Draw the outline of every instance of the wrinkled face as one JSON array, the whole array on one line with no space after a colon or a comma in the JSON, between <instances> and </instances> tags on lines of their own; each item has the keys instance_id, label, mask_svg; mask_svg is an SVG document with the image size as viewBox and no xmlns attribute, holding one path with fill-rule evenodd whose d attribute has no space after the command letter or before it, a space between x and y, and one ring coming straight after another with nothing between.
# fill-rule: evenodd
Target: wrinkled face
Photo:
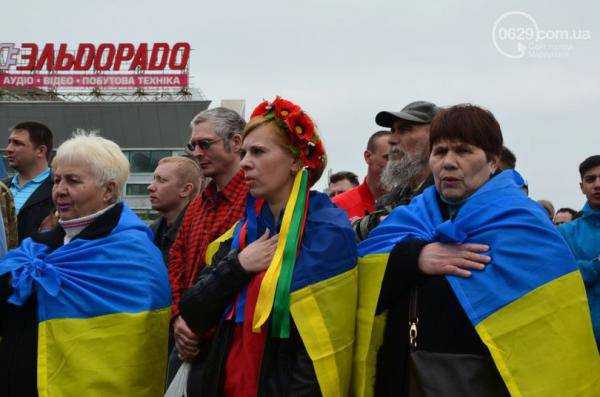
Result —
<instances>
[{"instance_id":1,"label":"wrinkled face","mask_svg":"<svg viewBox=\"0 0 600 397\"><path fill-rule=\"evenodd\" d=\"M389 137L388 142L389 146L388 157L388 164L392 161L398 161L402 157L404 153L401 149L400 144L399 134L392 133Z\"/></svg>"},{"instance_id":2,"label":"wrinkled face","mask_svg":"<svg viewBox=\"0 0 600 397\"><path fill-rule=\"evenodd\" d=\"M179 178L177 171L177 164L173 163L164 163L158 165L154 172L152 183L148 187L150 203L152 208L159 212L166 212L173 209L178 208L187 195L185 188L186 184Z\"/></svg>"},{"instance_id":3,"label":"wrinkled face","mask_svg":"<svg viewBox=\"0 0 600 397\"><path fill-rule=\"evenodd\" d=\"M389 141L390 149L388 157L388 162L382 174L381 179L382 184L389 190L402 186L409 186L413 185L418 176L421 175L428 165L429 153L429 125L417 126L413 126L408 129L403 129L398 121L394 123L393 132L390 136Z\"/></svg>"},{"instance_id":4,"label":"wrinkled face","mask_svg":"<svg viewBox=\"0 0 600 397\"><path fill-rule=\"evenodd\" d=\"M114 202L114 198L115 186L113 181L103 186L99 186L96 176L91 171L89 165L61 165L53 169L53 173L54 183L52 191L52 198L61 220L68 220L80 218L97 212Z\"/></svg>"},{"instance_id":5,"label":"wrinkled face","mask_svg":"<svg viewBox=\"0 0 600 397\"><path fill-rule=\"evenodd\" d=\"M485 152L480 148L461 141L451 141L443 140L436 143L432 148L429 163L431 169L435 180L435 186L442 197L451 201L459 201L468 197L484 184L490 177L496 168L496 159L488 161Z\"/></svg>"},{"instance_id":6,"label":"wrinkled face","mask_svg":"<svg viewBox=\"0 0 600 397\"><path fill-rule=\"evenodd\" d=\"M557 212L554 217L554 224L558 225L572 221L573 217L569 212L563 211L565 212Z\"/></svg>"},{"instance_id":7,"label":"wrinkled face","mask_svg":"<svg viewBox=\"0 0 600 397\"><path fill-rule=\"evenodd\" d=\"M600 209L600 165L587 171L583 176L582 181L580 185L582 192L586 195L589 205L596 209Z\"/></svg>"},{"instance_id":8,"label":"wrinkled face","mask_svg":"<svg viewBox=\"0 0 600 397\"><path fill-rule=\"evenodd\" d=\"M396 143L400 147L402 151L414 157L422 156L427 157L429 153L429 124L421 125L414 125L408 128L403 128L403 121L398 120L393 123L392 130L392 141L390 144Z\"/></svg>"},{"instance_id":9,"label":"wrinkled face","mask_svg":"<svg viewBox=\"0 0 600 397\"><path fill-rule=\"evenodd\" d=\"M39 158L45 158L45 146L41 145L36 148L34 144L30 140L28 131L24 130L13 130L8 139L8 145L6 148L6 154L9 165L19 171L33 167Z\"/></svg>"},{"instance_id":10,"label":"wrinkled face","mask_svg":"<svg viewBox=\"0 0 600 397\"><path fill-rule=\"evenodd\" d=\"M334 197L342 193L355 187L348 179L343 179L336 182L332 183L329 184L329 197L333 198Z\"/></svg>"},{"instance_id":11,"label":"wrinkled face","mask_svg":"<svg viewBox=\"0 0 600 397\"><path fill-rule=\"evenodd\" d=\"M367 150L365 153L365 159L368 165L369 173L375 177L379 178L388 161L388 154L390 150L389 137L387 134L376 139L374 143L374 150L372 151Z\"/></svg>"},{"instance_id":12,"label":"wrinkled face","mask_svg":"<svg viewBox=\"0 0 600 397\"><path fill-rule=\"evenodd\" d=\"M271 203L277 201L283 193L289 194L293 181L293 176L300 168L298 163L289 151L281 146L275 127L271 124L266 124L258 127L244 138L242 145L242 158L240 165L245 174L245 180L253 197L262 198Z\"/></svg>"},{"instance_id":13,"label":"wrinkled face","mask_svg":"<svg viewBox=\"0 0 600 397\"><path fill-rule=\"evenodd\" d=\"M235 157L237 154L231 144L227 148L227 143L232 143L219 137L215 132L210 122L202 122L194 127L190 139L190 144L196 145L192 153L198 160L205 177L217 177L228 173L230 169L235 162ZM204 150L199 146L208 147Z\"/></svg>"}]
</instances>

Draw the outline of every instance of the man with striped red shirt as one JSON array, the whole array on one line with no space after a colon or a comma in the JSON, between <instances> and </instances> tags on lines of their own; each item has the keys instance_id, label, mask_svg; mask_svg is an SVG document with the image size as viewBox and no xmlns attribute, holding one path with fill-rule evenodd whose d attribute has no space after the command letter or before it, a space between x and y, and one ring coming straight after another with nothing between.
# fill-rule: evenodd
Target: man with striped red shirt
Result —
<instances>
[{"instance_id":1,"label":"man with striped red shirt","mask_svg":"<svg viewBox=\"0 0 600 397\"><path fill-rule=\"evenodd\" d=\"M178 304L182 293L195 283L198 274L206 264L205 255L208 244L226 231L243 216L248 189L239 165L242 134L245 124L244 120L234 111L224 108L214 108L199 113L191 122L192 131L188 149L196 157L204 175L212 180L202 193L189 204L177 237L170 250L168 267L173 296L172 317L173 334L176 352L180 359L189 361L197 355L200 337L192 332L179 314Z\"/></svg>"}]
</instances>

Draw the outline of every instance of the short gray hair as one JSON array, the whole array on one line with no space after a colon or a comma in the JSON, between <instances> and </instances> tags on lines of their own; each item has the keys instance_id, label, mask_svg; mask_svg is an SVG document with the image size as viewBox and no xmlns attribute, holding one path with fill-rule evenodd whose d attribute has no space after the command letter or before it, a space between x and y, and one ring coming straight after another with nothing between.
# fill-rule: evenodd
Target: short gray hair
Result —
<instances>
[{"instance_id":1,"label":"short gray hair","mask_svg":"<svg viewBox=\"0 0 600 397\"><path fill-rule=\"evenodd\" d=\"M112 181L116 183L116 200L120 197L124 186L129 176L130 168L129 162L118 145L114 142L96 135L94 132L77 131L73 136L58 147L56 154L52 162L52 168L55 169L59 166L64 165L88 165L95 176L99 185L103 185L107 182Z\"/></svg>"},{"instance_id":2,"label":"short gray hair","mask_svg":"<svg viewBox=\"0 0 600 397\"><path fill-rule=\"evenodd\" d=\"M212 126L216 135L223 139L227 148L229 148L228 141L230 139L236 134L242 134L246 124L243 118L236 112L230 109L222 107L218 107L202 111L193 118L190 124L190 128L192 129L199 124L205 122L209 122Z\"/></svg>"}]
</instances>

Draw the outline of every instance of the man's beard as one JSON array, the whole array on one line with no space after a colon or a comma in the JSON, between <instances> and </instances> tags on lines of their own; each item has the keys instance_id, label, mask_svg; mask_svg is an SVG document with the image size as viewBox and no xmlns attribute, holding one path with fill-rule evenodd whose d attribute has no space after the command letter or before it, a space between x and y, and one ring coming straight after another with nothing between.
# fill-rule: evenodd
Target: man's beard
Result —
<instances>
[{"instance_id":1,"label":"man's beard","mask_svg":"<svg viewBox=\"0 0 600 397\"><path fill-rule=\"evenodd\" d=\"M412 186L415 182L416 177L423 171L427 164L427 157L420 149L414 156L397 147L390 150L388 162L381 175L381 184L389 191L398 188L403 189Z\"/></svg>"}]
</instances>

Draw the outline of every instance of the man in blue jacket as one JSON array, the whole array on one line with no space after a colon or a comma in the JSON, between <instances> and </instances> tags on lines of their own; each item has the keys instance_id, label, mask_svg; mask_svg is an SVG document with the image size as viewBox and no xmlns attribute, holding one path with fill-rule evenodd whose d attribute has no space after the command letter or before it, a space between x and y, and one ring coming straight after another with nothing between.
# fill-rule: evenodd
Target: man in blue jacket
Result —
<instances>
[{"instance_id":1,"label":"man in blue jacket","mask_svg":"<svg viewBox=\"0 0 600 397\"><path fill-rule=\"evenodd\" d=\"M573 221L560 225L559 230L567 242L576 258L585 283L596 339L600 346L600 155L594 155L583 161L579 167L581 178L580 188L587 198L587 202L583 208L581 217Z\"/></svg>"}]
</instances>

